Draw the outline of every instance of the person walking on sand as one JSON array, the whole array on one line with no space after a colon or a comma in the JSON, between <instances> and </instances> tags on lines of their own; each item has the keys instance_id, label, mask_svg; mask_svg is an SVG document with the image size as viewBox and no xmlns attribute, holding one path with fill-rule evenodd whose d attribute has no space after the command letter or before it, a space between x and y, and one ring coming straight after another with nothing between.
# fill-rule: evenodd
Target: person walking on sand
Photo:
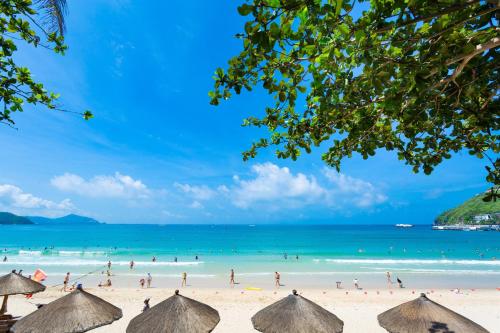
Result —
<instances>
[{"instance_id":1,"label":"person walking on sand","mask_svg":"<svg viewBox=\"0 0 500 333\"><path fill-rule=\"evenodd\" d=\"M234 269L231 269L230 272L230 284L233 288L235 284L234 277L235 276Z\"/></svg>"},{"instance_id":2,"label":"person walking on sand","mask_svg":"<svg viewBox=\"0 0 500 333\"><path fill-rule=\"evenodd\" d=\"M152 281L152 277L150 273L148 273L147 280L147 288L150 288L151 286Z\"/></svg>"},{"instance_id":3,"label":"person walking on sand","mask_svg":"<svg viewBox=\"0 0 500 333\"><path fill-rule=\"evenodd\" d=\"M182 274L182 281L181 286L184 287L187 285L187 274L188 273L184 272Z\"/></svg>"},{"instance_id":4,"label":"person walking on sand","mask_svg":"<svg viewBox=\"0 0 500 333\"><path fill-rule=\"evenodd\" d=\"M132 269L133 269L135 264L133 260L131 260L129 265L131 270Z\"/></svg>"},{"instance_id":5,"label":"person walking on sand","mask_svg":"<svg viewBox=\"0 0 500 333\"><path fill-rule=\"evenodd\" d=\"M391 276L389 271L387 271L386 274L387 279L387 283L390 289L392 287L392 283Z\"/></svg>"},{"instance_id":6,"label":"person walking on sand","mask_svg":"<svg viewBox=\"0 0 500 333\"><path fill-rule=\"evenodd\" d=\"M139 282L142 289L143 287L144 289L145 283L145 279L143 278L141 278Z\"/></svg>"},{"instance_id":7,"label":"person walking on sand","mask_svg":"<svg viewBox=\"0 0 500 333\"><path fill-rule=\"evenodd\" d=\"M397 281L399 286L399 288L404 288L402 281L398 278L400 277L397 277Z\"/></svg>"},{"instance_id":8,"label":"person walking on sand","mask_svg":"<svg viewBox=\"0 0 500 333\"><path fill-rule=\"evenodd\" d=\"M62 291L66 292L67 291L67 287L70 279L70 272L67 272L66 276L65 277L63 282L63 286Z\"/></svg>"},{"instance_id":9,"label":"person walking on sand","mask_svg":"<svg viewBox=\"0 0 500 333\"><path fill-rule=\"evenodd\" d=\"M279 288L281 286L280 279L280 274L279 272L275 272L275 286Z\"/></svg>"},{"instance_id":10,"label":"person walking on sand","mask_svg":"<svg viewBox=\"0 0 500 333\"><path fill-rule=\"evenodd\" d=\"M359 282L357 278L356 277L353 281L355 288L355 289L359 289L357 290L361 289L359 286Z\"/></svg>"}]
</instances>

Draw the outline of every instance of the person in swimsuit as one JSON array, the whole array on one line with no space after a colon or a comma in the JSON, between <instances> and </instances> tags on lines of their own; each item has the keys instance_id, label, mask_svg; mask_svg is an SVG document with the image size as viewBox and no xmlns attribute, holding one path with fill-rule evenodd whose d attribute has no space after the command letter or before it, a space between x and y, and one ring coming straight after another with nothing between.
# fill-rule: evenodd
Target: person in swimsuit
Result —
<instances>
[{"instance_id":1,"label":"person in swimsuit","mask_svg":"<svg viewBox=\"0 0 500 333\"><path fill-rule=\"evenodd\" d=\"M70 279L70 272L67 272L67 273L65 277L63 282L63 286L62 291L67 291L67 287Z\"/></svg>"},{"instance_id":2,"label":"person in swimsuit","mask_svg":"<svg viewBox=\"0 0 500 333\"><path fill-rule=\"evenodd\" d=\"M235 285L234 277L235 273L234 275L234 269L231 269L230 274L230 285L233 286Z\"/></svg>"},{"instance_id":3,"label":"person in swimsuit","mask_svg":"<svg viewBox=\"0 0 500 333\"><path fill-rule=\"evenodd\" d=\"M275 272L275 286L279 288L281 286L280 279L280 274L279 272Z\"/></svg>"},{"instance_id":4,"label":"person in swimsuit","mask_svg":"<svg viewBox=\"0 0 500 333\"><path fill-rule=\"evenodd\" d=\"M188 273L184 272L182 274L182 281L181 286L183 287L187 285L187 274Z\"/></svg>"}]
</instances>

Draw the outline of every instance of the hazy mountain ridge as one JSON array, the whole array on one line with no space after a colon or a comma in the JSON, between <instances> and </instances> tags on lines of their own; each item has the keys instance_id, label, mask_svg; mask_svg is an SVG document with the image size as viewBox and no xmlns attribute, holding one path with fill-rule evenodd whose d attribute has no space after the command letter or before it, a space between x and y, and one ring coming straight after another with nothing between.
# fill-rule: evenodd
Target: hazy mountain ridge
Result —
<instances>
[{"instance_id":1,"label":"hazy mountain ridge","mask_svg":"<svg viewBox=\"0 0 500 333\"><path fill-rule=\"evenodd\" d=\"M74 214L70 214L65 216L57 218L51 218L36 216L27 216L26 218L36 224L100 224L102 223L92 218L78 215Z\"/></svg>"},{"instance_id":2,"label":"hazy mountain ridge","mask_svg":"<svg viewBox=\"0 0 500 333\"><path fill-rule=\"evenodd\" d=\"M8 225L15 224L30 224L51 225L49 224L59 225L63 224L70 225L86 225L90 224L94 225L103 223L92 218L73 214L68 215L56 218L52 218L37 216L20 216L12 213L6 212L0 212L0 224Z\"/></svg>"},{"instance_id":3,"label":"hazy mountain ridge","mask_svg":"<svg viewBox=\"0 0 500 333\"><path fill-rule=\"evenodd\" d=\"M0 212L0 225L23 225L34 224L33 222L25 217L20 216L7 212Z\"/></svg>"}]
</instances>

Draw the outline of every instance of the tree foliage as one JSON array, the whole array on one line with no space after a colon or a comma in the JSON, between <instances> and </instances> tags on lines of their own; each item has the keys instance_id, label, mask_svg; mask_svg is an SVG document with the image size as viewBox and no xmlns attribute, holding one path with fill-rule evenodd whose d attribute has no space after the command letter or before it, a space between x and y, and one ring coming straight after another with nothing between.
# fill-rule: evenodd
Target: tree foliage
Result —
<instances>
[{"instance_id":1,"label":"tree foliage","mask_svg":"<svg viewBox=\"0 0 500 333\"><path fill-rule=\"evenodd\" d=\"M244 125L268 128L270 135L254 143L243 155L245 159L256 156L258 148L276 146L277 157L297 159L299 155L323 144L329 149L322 156L326 163L339 169L342 159L357 153L366 159L381 149L397 152L397 156L417 172L431 173L436 166L462 149L479 158L487 158L492 163L487 168L487 180L494 184L500 184L499 135L500 116L499 89L499 54L500 38L498 1L462 0L302 0L252 0L238 7L239 14L248 17L243 31L235 36L243 40L242 53L229 60L228 69L217 68L215 75L215 89L209 93L212 105L218 105L221 99L228 99L235 93L261 85L276 101L267 107L263 116L246 118ZM489 200L497 198L498 193L493 186Z\"/></svg>"},{"instance_id":2,"label":"tree foliage","mask_svg":"<svg viewBox=\"0 0 500 333\"><path fill-rule=\"evenodd\" d=\"M36 11L32 0L0 0L0 100L3 106L0 110L0 123L14 126L15 122L11 115L15 112L23 112L25 103L36 105L40 104L51 110L76 113L80 114L86 119L90 119L93 115L88 111L81 113L62 109L57 103L59 95L46 90L42 84L33 80L29 69L18 65L15 60L15 54L18 50L17 43L26 43L34 47L43 47L63 55L67 48L62 34L64 30L64 21L63 17L67 3L63 0L42 0L36 2L41 12Z\"/></svg>"}]
</instances>

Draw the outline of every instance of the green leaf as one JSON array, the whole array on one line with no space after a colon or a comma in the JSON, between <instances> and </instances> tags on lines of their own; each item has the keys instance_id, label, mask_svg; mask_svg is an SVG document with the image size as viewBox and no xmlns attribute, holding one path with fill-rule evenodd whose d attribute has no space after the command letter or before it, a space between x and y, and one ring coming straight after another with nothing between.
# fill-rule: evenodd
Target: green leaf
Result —
<instances>
[{"instance_id":1,"label":"green leaf","mask_svg":"<svg viewBox=\"0 0 500 333\"><path fill-rule=\"evenodd\" d=\"M244 4L238 7L238 11L240 15L245 16L249 15L254 9L254 7L250 5L246 4Z\"/></svg>"}]
</instances>

